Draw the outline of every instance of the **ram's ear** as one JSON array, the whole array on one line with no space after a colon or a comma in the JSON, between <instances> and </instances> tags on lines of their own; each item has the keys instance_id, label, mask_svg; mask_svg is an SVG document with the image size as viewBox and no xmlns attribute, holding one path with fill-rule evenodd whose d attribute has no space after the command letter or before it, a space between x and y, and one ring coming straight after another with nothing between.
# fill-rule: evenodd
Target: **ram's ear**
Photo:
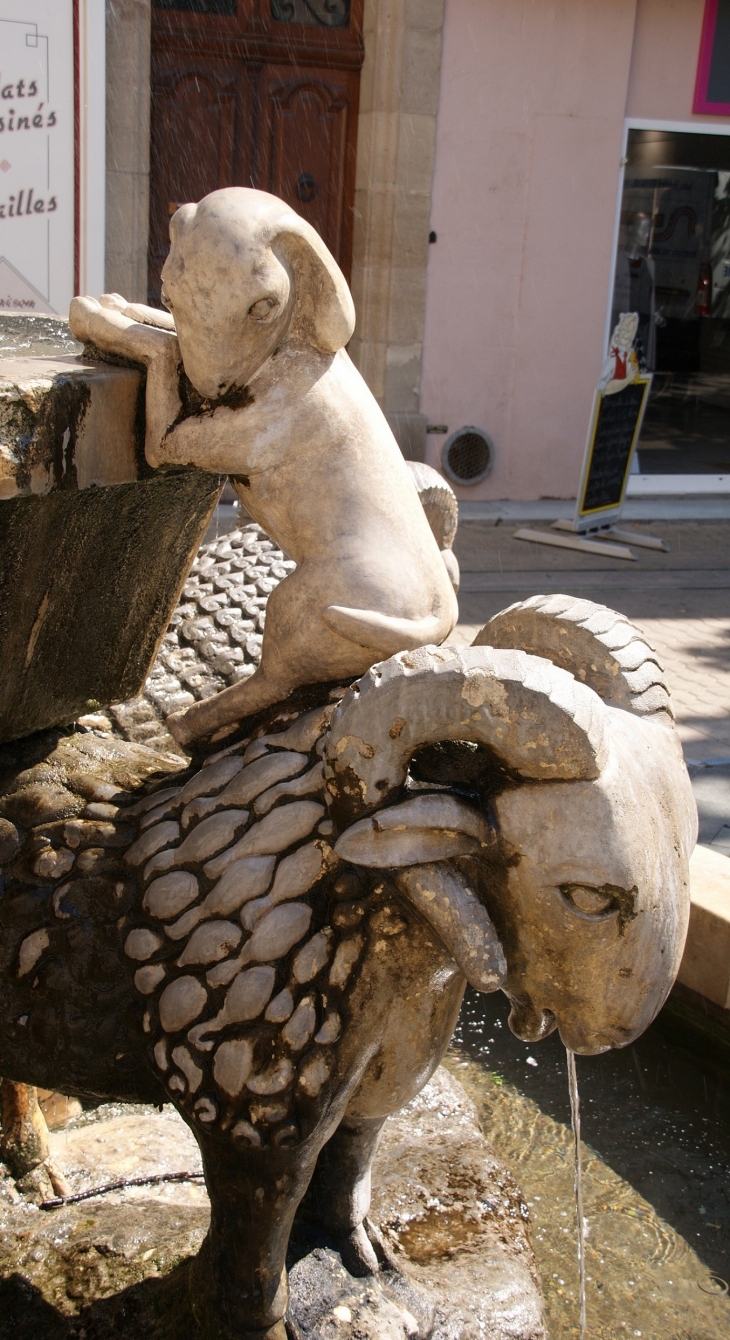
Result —
<instances>
[{"instance_id":1,"label":"ram's ear","mask_svg":"<svg viewBox=\"0 0 730 1340\"><path fill-rule=\"evenodd\" d=\"M312 226L292 212L287 212L282 224L270 241L271 249L280 261L287 263L294 275L295 305L292 328L307 341L324 352L334 353L349 342L355 327L355 311L349 288L339 267L319 235Z\"/></svg>"},{"instance_id":2,"label":"ram's ear","mask_svg":"<svg viewBox=\"0 0 730 1340\"><path fill-rule=\"evenodd\" d=\"M456 797L444 793L421 795L379 811L367 818L358 821L342 833L335 846L335 852L341 859L367 867L394 869L428 862L441 861L455 856L472 855L493 843L495 834L485 819L476 809Z\"/></svg>"}]
</instances>

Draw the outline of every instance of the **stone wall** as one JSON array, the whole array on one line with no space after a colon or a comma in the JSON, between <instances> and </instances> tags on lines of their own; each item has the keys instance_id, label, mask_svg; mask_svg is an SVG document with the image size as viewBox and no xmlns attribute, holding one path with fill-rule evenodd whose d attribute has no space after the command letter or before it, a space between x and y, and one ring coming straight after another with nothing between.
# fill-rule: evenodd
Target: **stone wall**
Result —
<instances>
[{"instance_id":1,"label":"stone wall","mask_svg":"<svg viewBox=\"0 0 730 1340\"><path fill-rule=\"evenodd\" d=\"M425 460L426 418L420 412L420 379L426 296L426 279L444 0L365 0L364 30L365 52L360 98L352 287L358 321L350 348L351 356L384 410L406 457Z\"/></svg>"},{"instance_id":2,"label":"stone wall","mask_svg":"<svg viewBox=\"0 0 730 1340\"><path fill-rule=\"evenodd\" d=\"M107 291L116 291L135 301L147 301L147 261L149 202L150 80L150 44L151 0L106 0L107 64L106 272L105 283Z\"/></svg>"}]
</instances>

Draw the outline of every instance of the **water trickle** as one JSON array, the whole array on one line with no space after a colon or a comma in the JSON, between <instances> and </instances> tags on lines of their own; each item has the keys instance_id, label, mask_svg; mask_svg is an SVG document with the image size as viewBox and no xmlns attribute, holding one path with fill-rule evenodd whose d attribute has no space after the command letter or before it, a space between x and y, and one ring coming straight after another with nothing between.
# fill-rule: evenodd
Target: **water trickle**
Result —
<instances>
[{"instance_id":1,"label":"water trickle","mask_svg":"<svg viewBox=\"0 0 730 1340\"><path fill-rule=\"evenodd\" d=\"M579 1096L575 1058L575 1054L566 1047L572 1128L574 1139L574 1157L575 1177L574 1182L578 1236L580 1323L580 1340L586 1340L586 1302L585 1225L583 1209L582 1175Z\"/></svg>"}]
</instances>

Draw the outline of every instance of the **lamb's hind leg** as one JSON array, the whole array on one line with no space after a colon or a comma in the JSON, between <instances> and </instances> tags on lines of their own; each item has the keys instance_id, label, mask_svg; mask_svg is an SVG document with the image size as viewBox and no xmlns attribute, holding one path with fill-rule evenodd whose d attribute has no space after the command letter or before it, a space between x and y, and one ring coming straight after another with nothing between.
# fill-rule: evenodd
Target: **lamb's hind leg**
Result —
<instances>
[{"instance_id":1,"label":"lamb's hind leg","mask_svg":"<svg viewBox=\"0 0 730 1340\"><path fill-rule=\"evenodd\" d=\"M284 699L298 686L357 676L365 672L377 657L376 653L345 639L328 628L319 616L326 594L318 585L319 577L306 563L285 578L272 592L268 600L260 666L253 675L190 707L167 717L167 728L182 745L232 728L245 717Z\"/></svg>"},{"instance_id":2,"label":"lamb's hind leg","mask_svg":"<svg viewBox=\"0 0 730 1340\"><path fill-rule=\"evenodd\" d=\"M367 1120L345 1118L320 1153L316 1168L302 1208L305 1217L322 1229L336 1244L346 1269L355 1277L377 1273L383 1256L383 1247L380 1236L367 1219L371 1196L371 1168L385 1117Z\"/></svg>"}]
</instances>

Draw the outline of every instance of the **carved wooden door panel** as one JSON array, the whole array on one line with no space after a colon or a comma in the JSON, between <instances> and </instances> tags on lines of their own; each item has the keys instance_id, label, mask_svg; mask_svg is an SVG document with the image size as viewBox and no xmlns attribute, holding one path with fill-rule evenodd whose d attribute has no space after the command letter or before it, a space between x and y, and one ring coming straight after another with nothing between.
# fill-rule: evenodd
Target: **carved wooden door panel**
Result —
<instances>
[{"instance_id":1,"label":"carved wooden door panel","mask_svg":"<svg viewBox=\"0 0 730 1340\"><path fill-rule=\"evenodd\" d=\"M151 130L150 287L153 300L159 301L159 275L169 248L169 219L181 203L198 199L223 184L232 182L234 174L234 121L236 106L235 80L198 69L169 74L154 85L155 109Z\"/></svg>"},{"instance_id":2,"label":"carved wooden door panel","mask_svg":"<svg viewBox=\"0 0 730 1340\"><path fill-rule=\"evenodd\" d=\"M348 276L351 258L359 79L362 60L362 0L153 0L149 301L160 303L160 272L169 248L168 221L178 204L198 200L211 191L229 185L255 186L281 196L317 229Z\"/></svg>"},{"instance_id":3,"label":"carved wooden door panel","mask_svg":"<svg viewBox=\"0 0 730 1340\"><path fill-rule=\"evenodd\" d=\"M337 258L342 256L346 189L348 185L347 160L349 89L348 74L314 69L298 72L293 80L291 67L271 66L264 71L262 97L267 134L258 173L259 185L282 198L314 226Z\"/></svg>"}]
</instances>

